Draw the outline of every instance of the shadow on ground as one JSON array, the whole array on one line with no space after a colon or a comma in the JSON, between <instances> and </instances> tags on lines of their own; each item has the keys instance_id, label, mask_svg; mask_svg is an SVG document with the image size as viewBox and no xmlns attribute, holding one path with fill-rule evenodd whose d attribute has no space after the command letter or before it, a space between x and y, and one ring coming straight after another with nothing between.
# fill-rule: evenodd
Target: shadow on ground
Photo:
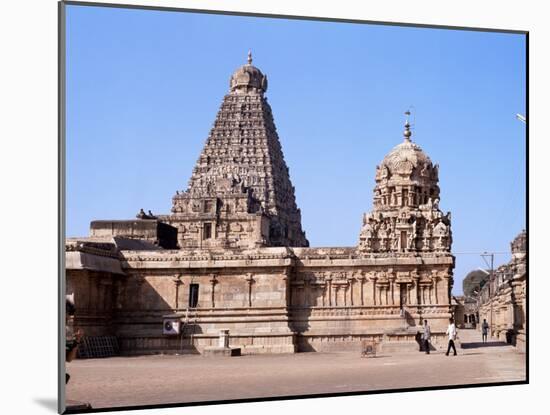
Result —
<instances>
[{"instance_id":1,"label":"shadow on ground","mask_svg":"<svg viewBox=\"0 0 550 415\"><path fill-rule=\"evenodd\" d=\"M57 399L55 398L34 398L34 402L51 411L55 413L57 413Z\"/></svg>"},{"instance_id":2,"label":"shadow on ground","mask_svg":"<svg viewBox=\"0 0 550 415\"><path fill-rule=\"evenodd\" d=\"M466 349L481 348L488 347L497 347L510 346L509 344L503 341L494 341L490 342L475 342L463 343L461 344L461 348Z\"/></svg>"}]
</instances>

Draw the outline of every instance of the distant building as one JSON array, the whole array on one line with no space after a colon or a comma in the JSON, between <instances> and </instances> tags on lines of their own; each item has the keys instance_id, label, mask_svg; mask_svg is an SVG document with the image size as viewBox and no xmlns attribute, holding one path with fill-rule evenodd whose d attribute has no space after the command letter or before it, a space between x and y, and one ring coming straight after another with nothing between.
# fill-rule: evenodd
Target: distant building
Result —
<instances>
[{"instance_id":1,"label":"distant building","mask_svg":"<svg viewBox=\"0 0 550 415\"><path fill-rule=\"evenodd\" d=\"M452 240L450 213L443 214L439 207L438 168L411 138L410 124L406 121L403 141L391 150L376 169L373 211L364 215L358 246L310 248L301 224L301 218L267 98L267 77L253 65L250 55L248 63L235 71L213 127L194 169L187 190L175 193L170 214L156 215L142 211L131 221L92 221L90 237L67 239L66 250L67 293L74 293L76 308L76 324L83 327L89 336L116 336L122 352L128 354L159 352L201 352L207 347L217 344L219 330L229 330L230 346L241 347L242 353L274 353L304 351L342 350L359 347L361 340L375 340L388 350L417 349L415 337L423 320L428 319L432 329L432 342L437 348L445 344L444 333L451 311L454 259L450 251ZM162 330L166 320L181 324L182 330Z\"/></svg>"},{"instance_id":2,"label":"distant building","mask_svg":"<svg viewBox=\"0 0 550 415\"><path fill-rule=\"evenodd\" d=\"M463 280L463 292L464 296L469 298L477 296L479 292L488 279L487 271L485 272L479 269L469 272Z\"/></svg>"}]
</instances>

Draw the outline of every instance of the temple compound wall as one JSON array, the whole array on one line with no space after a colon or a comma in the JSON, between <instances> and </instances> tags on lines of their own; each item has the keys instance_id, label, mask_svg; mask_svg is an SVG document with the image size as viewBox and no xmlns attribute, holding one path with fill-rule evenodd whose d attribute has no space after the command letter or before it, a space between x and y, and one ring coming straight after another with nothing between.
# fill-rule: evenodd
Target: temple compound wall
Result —
<instances>
[{"instance_id":1,"label":"temple compound wall","mask_svg":"<svg viewBox=\"0 0 550 415\"><path fill-rule=\"evenodd\" d=\"M230 80L230 91L224 98L215 122L191 176L188 188L173 195L171 213L160 215L140 211L135 219L93 221L89 237L67 239L66 245L67 293L75 295L76 323L89 335L115 335L124 354L199 352L217 344L220 330L229 330L230 345L241 348L242 353L282 353L307 351L358 350L361 340L375 339L383 348L418 350L418 335L424 318L430 322L434 347L444 346L444 334L451 312L454 259L450 251L452 242L451 215L440 210L438 168L411 138L412 132L407 118L402 141L389 152L376 169L372 211L359 218L357 246L311 248L301 225L301 217L267 98L267 77L253 65L249 55L248 63L235 71ZM163 329L165 320L182 323L178 334L167 334Z\"/></svg>"},{"instance_id":2,"label":"temple compound wall","mask_svg":"<svg viewBox=\"0 0 550 415\"><path fill-rule=\"evenodd\" d=\"M486 319L490 327L490 334L500 340L513 344L520 350L526 351L526 333L527 329L526 322L527 298L526 294L527 286L527 233L523 231L511 242L512 259L509 263L498 267L483 287L477 301L479 321Z\"/></svg>"}]
</instances>

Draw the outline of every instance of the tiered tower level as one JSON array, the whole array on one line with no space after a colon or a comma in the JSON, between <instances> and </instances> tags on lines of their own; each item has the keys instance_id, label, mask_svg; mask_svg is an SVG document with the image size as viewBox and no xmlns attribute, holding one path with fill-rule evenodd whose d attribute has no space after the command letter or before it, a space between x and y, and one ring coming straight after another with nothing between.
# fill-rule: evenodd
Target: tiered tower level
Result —
<instances>
[{"instance_id":1,"label":"tiered tower level","mask_svg":"<svg viewBox=\"0 0 550 415\"><path fill-rule=\"evenodd\" d=\"M393 149L376 169L376 184L374 190L373 211L364 215L358 250L364 253L389 253L450 252L452 240L450 211L444 216L439 207L438 165L433 163L417 144L411 141L410 125L408 119L405 124L404 141Z\"/></svg>"},{"instance_id":2,"label":"tiered tower level","mask_svg":"<svg viewBox=\"0 0 550 415\"><path fill-rule=\"evenodd\" d=\"M271 108L265 96L268 84L266 76L252 64L252 58L249 52L248 63L237 69L230 78L230 91L224 98L211 131L194 169L186 192L177 192L173 199L172 214L158 218L178 229L178 243L181 248L245 248L279 246L305 247L309 245L301 225L301 213L296 204L295 195L274 122Z\"/></svg>"}]
</instances>

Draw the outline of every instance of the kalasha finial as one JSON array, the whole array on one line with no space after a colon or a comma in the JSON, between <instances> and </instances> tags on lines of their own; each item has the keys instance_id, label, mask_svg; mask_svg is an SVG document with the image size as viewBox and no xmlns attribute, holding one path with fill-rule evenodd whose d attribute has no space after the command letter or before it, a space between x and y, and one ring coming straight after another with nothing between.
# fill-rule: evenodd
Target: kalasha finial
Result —
<instances>
[{"instance_id":1,"label":"kalasha finial","mask_svg":"<svg viewBox=\"0 0 550 415\"><path fill-rule=\"evenodd\" d=\"M247 60L249 65L253 64L252 63L252 54L250 50L248 52L248 58Z\"/></svg>"},{"instance_id":2,"label":"kalasha finial","mask_svg":"<svg viewBox=\"0 0 550 415\"><path fill-rule=\"evenodd\" d=\"M410 141L411 133L410 128L409 117L411 113L408 109L405 113L406 117L405 128L405 130L403 134L405 138L406 141Z\"/></svg>"}]
</instances>

